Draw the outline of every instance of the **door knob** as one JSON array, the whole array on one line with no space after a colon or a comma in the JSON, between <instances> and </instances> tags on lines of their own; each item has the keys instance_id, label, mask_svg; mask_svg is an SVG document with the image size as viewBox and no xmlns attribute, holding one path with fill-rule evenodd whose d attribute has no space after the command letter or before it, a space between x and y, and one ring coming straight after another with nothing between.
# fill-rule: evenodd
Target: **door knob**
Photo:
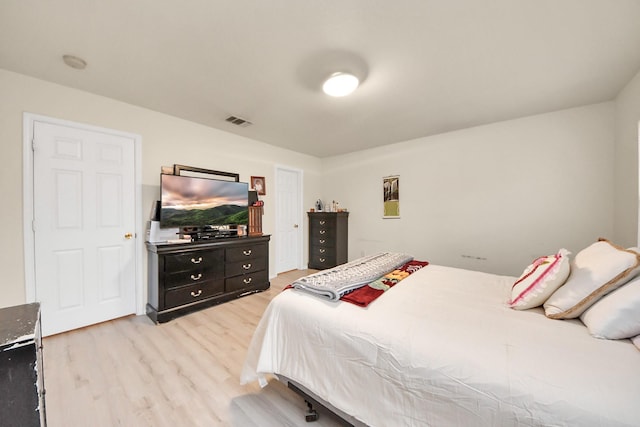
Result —
<instances>
[{"instance_id":1,"label":"door knob","mask_svg":"<svg viewBox=\"0 0 640 427\"><path fill-rule=\"evenodd\" d=\"M293 224L295 225L292 227L297 228L299 227L298 224Z\"/></svg>"},{"instance_id":2,"label":"door knob","mask_svg":"<svg viewBox=\"0 0 640 427\"><path fill-rule=\"evenodd\" d=\"M124 235L125 239L132 239L133 235L132 233L127 233Z\"/></svg>"}]
</instances>

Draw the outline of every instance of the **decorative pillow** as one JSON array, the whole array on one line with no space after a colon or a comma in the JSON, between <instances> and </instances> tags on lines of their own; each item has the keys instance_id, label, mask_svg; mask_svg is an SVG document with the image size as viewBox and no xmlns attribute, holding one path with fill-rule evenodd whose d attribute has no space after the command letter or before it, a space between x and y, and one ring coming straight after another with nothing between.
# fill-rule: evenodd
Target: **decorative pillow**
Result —
<instances>
[{"instance_id":1,"label":"decorative pillow","mask_svg":"<svg viewBox=\"0 0 640 427\"><path fill-rule=\"evenodd\" d=\"M640 278L636 278L601 299L583 313L580 317L587 327L592 335L597 338L614 339L621 339L633 337L640 334Z\"/></svg>"},{"instance_id":2,"label":"decorative pillow","mask_svg":"<svg viewBox=\"0 0 640 427\"><path fill-rule=\"evenodd\" d=\"M631 339L632 343L640 350L640 335L637 336L632 338Z\"/></svg>"},{"instance_id":3,"label":"decorative pillow","mask_svg":"<svg viewBox=\"0 0 640 427\"><path fill-rule=\"evenodd\" d=\"M532 264L527 267L517 281L513 284L511 299L509 303L510 307L519 310L523 310L537 307L543 304L554 291L564 284L570 272L569 252L565 249L561 249L557 254L538 258Z\"/></svg>"},{"instance_id":4,"label":"decorative pillow","mask_svg":"<svg viewBox=\"0 0 640 427\"><path fill-rule=\"evenodd\" d=\"M559 319L576 318L599 299L628 281L633 277L640 267L640 254L617 246L605 239L600 240L579 252L571 262L571 272L566 282L551 295L544 304L546 316L553 319Z\"/></svg>"}]
</instances>

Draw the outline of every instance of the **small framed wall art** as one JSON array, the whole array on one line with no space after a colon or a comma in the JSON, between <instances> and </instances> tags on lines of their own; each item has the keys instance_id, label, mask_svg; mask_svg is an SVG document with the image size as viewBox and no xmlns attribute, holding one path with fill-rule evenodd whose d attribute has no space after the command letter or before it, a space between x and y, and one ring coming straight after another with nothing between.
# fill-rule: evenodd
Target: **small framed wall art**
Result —
<instances>
[{"instance_id":1,"label":"small framed wall art","mask_svg":"<svg viewBox=\"0 0 640 427\"><path fill-rule=\"evenodd\" d=\"M252 189L256 191L258 195L266 195L266 191L265 178L263 177L255 176L251 176L250 184Z\"/></svg>"},{"instance_id":2,"label":"small framed wall art","mask_svg":"<svg viewBox=\"0 0 640 427\"><path fill-rule=\"evenodd\" d=\"M388 219L395 219L400 218L400 212L399 205L400 201L399 196L399 175L383 177L383 218Z\"/></svg>"}]
</instances>

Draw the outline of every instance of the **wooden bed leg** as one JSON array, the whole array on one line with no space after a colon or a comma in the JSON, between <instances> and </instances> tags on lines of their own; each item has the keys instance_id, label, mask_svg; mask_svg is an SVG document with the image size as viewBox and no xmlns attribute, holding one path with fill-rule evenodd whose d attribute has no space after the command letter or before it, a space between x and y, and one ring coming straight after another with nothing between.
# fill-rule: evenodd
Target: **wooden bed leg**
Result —
<instances>
[{"instance_id":1,"label":"wooden bed leg","mask_svg":"<svg viewBox=\"0 0 640 427\"><path fill-rule=\"evenodd\" d=\"M313 407L312 403L306 400L305 401L306 405L307 403L308 409L307 414L305 417L306 422L314 422L318 420L319 416L316 410L313 409Z\"/></svg>"}]
</instances>

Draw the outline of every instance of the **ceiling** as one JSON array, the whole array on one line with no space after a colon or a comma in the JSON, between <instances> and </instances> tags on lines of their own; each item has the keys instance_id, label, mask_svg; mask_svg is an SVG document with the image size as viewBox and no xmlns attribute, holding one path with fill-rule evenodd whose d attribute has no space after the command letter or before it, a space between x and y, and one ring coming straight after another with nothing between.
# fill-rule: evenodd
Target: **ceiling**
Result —
<instances>
[{"instance_id":1,"label":"ceiling","mask_svg":"<svg viewBox=\"0 0 640 427\"><path fill-rule=\"evenodd\" d=\"M640 0L252 0L108 0L3 0L0 4L0 68L94 93L314 156L326 157L473 126L593 103L611 100L640 69ZM351 71L364 79L356 92L347 98L332 98L321 93L322 80L334 71ZM61 59L67 53L86 59L88 66L81 71L66 66ZM253 122L249 127L237 127L224 120L231 114Z\"/></svg>"}]
</instances>

